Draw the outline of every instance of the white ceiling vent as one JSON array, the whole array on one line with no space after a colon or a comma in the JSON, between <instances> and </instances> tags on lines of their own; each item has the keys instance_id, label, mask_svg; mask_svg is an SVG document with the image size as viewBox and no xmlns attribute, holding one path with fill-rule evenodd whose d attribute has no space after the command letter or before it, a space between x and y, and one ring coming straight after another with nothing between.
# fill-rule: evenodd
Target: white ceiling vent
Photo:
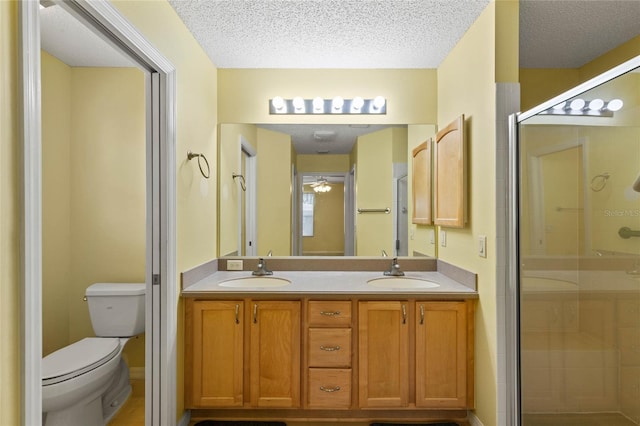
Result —
<instances>
[{"instance_id":1,"label":"white ceiling vent","mask_svg":"<svg viewBox=\"0 0 640 426\"><path fill-rule=\"evenodd\" d=\"M315 130L313 134L314 139L321 142L326 141L331 141L335 140L336 136L336 132L335 131L323 130Z\"/></svg>"}]
</instances>

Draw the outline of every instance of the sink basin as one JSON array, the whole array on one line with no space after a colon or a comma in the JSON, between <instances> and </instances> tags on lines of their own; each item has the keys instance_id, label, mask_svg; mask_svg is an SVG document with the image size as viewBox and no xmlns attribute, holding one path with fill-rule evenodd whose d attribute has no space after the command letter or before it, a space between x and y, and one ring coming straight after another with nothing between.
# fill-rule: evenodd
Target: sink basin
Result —
<instances>
[{"instance_id":1,"label":"sink basin","mask_svg":"<svg viewBox=\"0 0 640 426\"><path fill-rule=\"evenodd\" d=\"M233 288L273 288L282 287L290 284L289 280L283 278L271 277L244 277L242 278L232 279L219 283L219 286Z\"/></svg>"},{"instance_id":2,"label":"sink basin","mask_svg":"<svg viewBox=\"0 0 640 426\"><path fill-rule=\"evenodd\" d=\"M382 277L369 280L368 284L372 286L380 288L401 289L419 289L440 287L438 283L422 279L406 277Z\"/></svg>"}]
</instances>

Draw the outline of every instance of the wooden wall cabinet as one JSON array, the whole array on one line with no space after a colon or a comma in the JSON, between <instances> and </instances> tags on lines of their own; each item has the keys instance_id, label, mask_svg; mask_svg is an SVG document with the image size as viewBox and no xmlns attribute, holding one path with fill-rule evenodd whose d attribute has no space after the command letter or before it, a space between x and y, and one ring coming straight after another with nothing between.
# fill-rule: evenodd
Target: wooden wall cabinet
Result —
<instances>
[{"instance_id":1,"label":"wooden wall cabinet","mask_svg":"<svg viewBox=\"0 0 640 426\"><path fill-rule=\"evenodd\" d=\"M432 148L433 142L431 138L412 150L412 198L413 204L412 223L416 224L429 225L433 223L432 218Z\"/></svg>"},{"instance_id":2,"label":"wooden wall cabinet","mask_svg":"<svg viewBox=\"0 0 640 426\"><path fill-rule=\"evenodd\" d=\"M450 227L461 228L465 226L467 219L467 170L466 147L464 124L464 115L462 115L438 132L434 142L433 177L434 205L433 220L436 225Z\"/></svg>"}]
</instances>

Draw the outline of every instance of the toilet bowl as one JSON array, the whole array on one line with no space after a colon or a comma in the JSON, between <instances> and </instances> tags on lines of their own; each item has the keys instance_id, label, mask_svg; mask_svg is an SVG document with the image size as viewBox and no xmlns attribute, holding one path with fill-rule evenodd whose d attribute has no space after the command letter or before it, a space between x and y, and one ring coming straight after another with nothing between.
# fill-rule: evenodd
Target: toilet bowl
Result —
<instances>
[{"instance_id":1,"label":"toilet bowl","mask_svg":"<svg viewBox=\"0 0 640 426\"><path fill-rule=\"evenodd\" d=\"M42 406L44 426L80 425L87 426L104 426L114 415L131 393L128 367L122 357L122 351L130 337L144 332L144 284L101 284L96 287L92 286L88 288L86 293L94 331L108 337L87 337L42 358ZM113 334L123 334L123 337L111 336Z\"/></svg>"}]
</instances>

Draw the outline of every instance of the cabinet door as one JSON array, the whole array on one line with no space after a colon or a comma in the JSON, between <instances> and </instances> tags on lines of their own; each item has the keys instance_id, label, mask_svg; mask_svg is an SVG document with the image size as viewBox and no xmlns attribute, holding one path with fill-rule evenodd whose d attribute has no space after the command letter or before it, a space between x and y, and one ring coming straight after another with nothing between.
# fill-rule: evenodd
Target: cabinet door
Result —
<instances>
[{"instance_id":1,"label":"cabinet door","mask_svg":"<svg viewBox=\"0 0 640 426\"><path fill-rule=\"evenodd\" d=\"M190 327L186 355L188 369L186 373L188 401L190 396L189 408L222 407L242 406L243 400L243 302L239 301L193 301L188 305L187 314L192 318L186 322Z\"/></svg>"},{"instance_id":2,"label":"cabinet door","mask_svg":"<svg viewBox=\"0 0 640 426\"><path fill-rule=\"evenodd\" d=\"M467 307L466 302L416 302L416 406L428 408L467 408Z\"/></svg>"},{"instance_id":3,"label":"cabinet door","mask_svg":"<svg viewBox=\"0 0 640 426\"><path fill-rule=\"evenodd\" d=\"M250 395L252 407L300 407L300 302L294 301L257 301L252 303L251 343L250 356Z\"/></svg>"},{"instance_id":4,"label":"cabinet door","mask_svg":"<svg viewBox=\"0 0 640 426\"><path fill-rule=\"evenodd\" d=\"M409 376L409 325L407 321L407 303L398 301L366 301L359 303L359 402L360 408L379 407L406 407L408 402Z\"/></svg>"}]
</instances>

